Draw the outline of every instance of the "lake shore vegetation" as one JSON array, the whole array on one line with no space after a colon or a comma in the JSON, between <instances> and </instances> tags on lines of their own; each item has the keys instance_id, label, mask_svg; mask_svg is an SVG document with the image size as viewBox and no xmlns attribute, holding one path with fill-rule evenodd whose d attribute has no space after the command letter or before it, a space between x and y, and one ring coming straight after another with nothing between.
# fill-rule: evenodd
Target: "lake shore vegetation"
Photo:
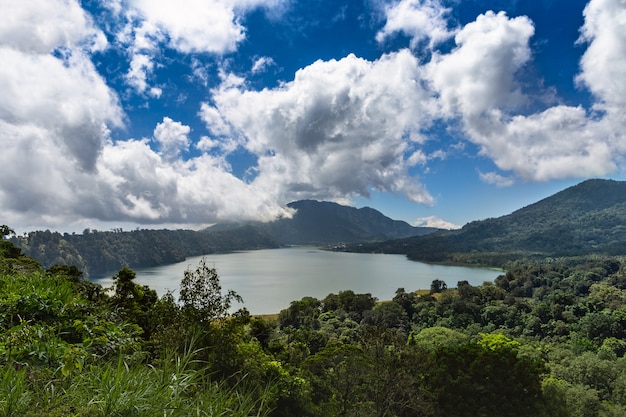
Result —
<instances>
[{"instance_id":1,"label":"lake shore vegetation","mask_svg":"<svg viewBox=\"0 0 626 417\"><path fill-rule=\"evenodd\" d=\"M502 416L539 416L610 417L626 415L626 259L604 256L516 260L508 263L495 282L474 286L465 281L450 283L434 280L429 290L398 289L393 299L382 302L367 294L358 294L348 289L321 299L309 297L293 301L276 316L254 317L240 307L238 295L222 288L216 271L202 263L181 277L179 299L168 293L160 297L150 287L134 283L134 270L120 268L110 289L85 281L79 268L55 265L45 269L4 238L0 242L0 416L362 416Z\"/></svg>"}]
</instances>

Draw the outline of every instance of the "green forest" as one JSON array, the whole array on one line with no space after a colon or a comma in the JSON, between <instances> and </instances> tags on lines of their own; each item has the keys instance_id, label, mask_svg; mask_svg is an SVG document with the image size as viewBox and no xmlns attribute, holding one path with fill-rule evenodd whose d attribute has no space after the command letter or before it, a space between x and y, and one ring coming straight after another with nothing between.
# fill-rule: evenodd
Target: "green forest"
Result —
<instances>
[{"instance_id":1,"label":"green forest","mask_svg":"<svg viewBox=\"0 0 626 417\"><path fill-rule=\"evenodd\" d=\"M31 232L24 236L11 236L11 242L17 246L27 255L36 259L46 267L54 265L74 265L86 275L99 275L112 271L116 271L129 265L136 268L180 262L191 256L199 256L212 253L269 248L277 248L278 244L251 226L244 226L233 230L206 232L198 232L190 230L158 230L140 229L129 231L118 229L103 231L85 229L82 234L52 232L48 230Z\"/></svg>"},{"instance_id":2,"label":"green forest","mask_svg":"<svg viewBox=\"0 0 626 417\"><path fill-rule=\"evenodd\" d=\"M221 288L218 272L202 262L182 275L177 298L170 293L159 297L151 288L134 283L135 272L124 267L115 274L113 288L103 288L84 279L78 267L54 265L45 269L6 239L0 239L0 416L423 416L454 417L473 416L626 416L626 259L600 256L511 261L494 283L473 286L464 281L449 283L434 279L429 289L398 289L393 299L383 301L348 290L319 299L308 297L296 300L273 317L251 317L237 294Z\"/></svg>"}]
</instances>

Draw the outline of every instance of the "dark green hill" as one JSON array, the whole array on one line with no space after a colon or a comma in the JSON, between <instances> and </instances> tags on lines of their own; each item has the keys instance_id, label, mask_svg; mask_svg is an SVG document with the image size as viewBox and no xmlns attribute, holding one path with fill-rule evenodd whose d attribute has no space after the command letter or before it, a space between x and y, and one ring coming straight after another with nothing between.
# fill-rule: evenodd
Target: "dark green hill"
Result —
<instances>
[{"instance_id":1,"label":"dark green hill","mask_svg":"<svg viewBox=\"0 0 626 417\"><path fill-rule=\"evenodd\" d=\"M407 254L411 259L435 262L485 263L496 264L501 260L525 256L553 257L596 254L619 255L626 254L626 182L607 180L588 180L505 216L467 223L461 230L443 231L426 236L385 242L381 244L372 244L353 249L361 251L375 251Z\"/></svg>"},{"instance_id":2,"label":"dark green hill","mask_svg":"<svg viewBox=\"0 0 626 417\"><path fill-rule=\"evenodd\" d=\"M120 231L91 231L81 234L63 234L47 231L30 232L26 238L12 238L13 242L21 248L25 254L38 260L47 268L53 265L74 265L89 275L100 275L118 270L126 266L133 268L155 266L183 261L189 256L196 256L213 253L278 247L278 244L252 227L247 226L228 231L208 232L198 232L190 230L138 230L126 232Z\"/></svg>"},{"instance_id":3,"label":"dark green hill","mask_svg":"<svg viewBox=\"0 0 626 417\"><path fill-rule=\"evenodd\" d=\"M288 204L289 208L297 210L292 218L284 218L268 223L249 223L248 225L255 228L275 241L285 245L320 245L380 241L428 234L438 230L434 228L422 227L414 227L403 221L393 220L385 216L377 210L367 207L359 209L330 202L323 202L312 200L303 200ZM228 224L212 226L208 231L225 230L233 230L241 225Z\"/></svg>"}]
</instances>

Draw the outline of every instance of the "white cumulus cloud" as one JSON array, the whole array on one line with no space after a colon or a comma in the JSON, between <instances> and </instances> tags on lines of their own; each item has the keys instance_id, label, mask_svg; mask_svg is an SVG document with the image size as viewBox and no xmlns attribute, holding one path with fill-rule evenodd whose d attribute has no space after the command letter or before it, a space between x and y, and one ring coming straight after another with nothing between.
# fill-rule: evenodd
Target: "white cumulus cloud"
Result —
<instances>
[{"instance_id":1,"label":"white cumulus cloud","mask_svg":"<svg viewBox=\"0 0 626 417\"><path fill-rule=\"evenodd\" d=\"M227 84L214 92L215 106L221 117L243 134L241 145L259 158L259 174L253 184L266 190L275 190L282 199L296 199L302 196L318 196L326 198L350 195L368 195L370 188L401 193L413 201L429 204L434 200L416 179L408 175L408 167L415 163L414 158L407 159L423 139L419 134L420 127L428 125L429 115L434 112L432 99L419 83L420 70L416 59L408 50L384 56L373 62L350 55L340 60L319 61L297 72L293 81L271 90L252 91L239 84Z\"/></svg>"},{"instance_id":2,"label":"white cumulus cloud","mask_svg":"<svg viewBox=\"0 0 626 417\"><path fill-rule=\"evenodd\" d=\"M153 135L162 156L170 160L177 159L180 155L182 151L187 151L189 147L190 143L188 136L191 129L179 122L174 121L168 117L164 117L162 122L157 125L154 131Z\"/></svg>"},{"instance_id":3,"label":"white cumulus cloud","mask_svg":"<svg viewBox=\"0 0 626 417\"><path fill-rule=\"evenodd\" d=\"M496 185L496 187L508 187L514 184L515 182L513 178L503 176L495 172L488 172L484 173L480 172L479 176L482 181L486 183Z\"/></svg>"},{"instance_id":4,"label":"white cumulus cloud","mask_svg":"<svg viewBox=\"0 0 626 417\"><path fill-rule=\"evenodd\" d=\"M99 162L99 185L100 189L94 198L102 202L101 206L107 205L107 211L90 213L91 217L101 218L107 213L114 218L145 223L156 222L205 224L218 221L260 219L269 220L288 212L266 194L262 193L231 174L228 165L223 158L205 154L185 161L181 159L169 161L151 149L147 140L129 140L107 145ZM181 126L176 126L175 130L182 134Z\"/></svg>"},{"instance_id":5,"label":"white cumulus cloud","mask_svg":"<svg viewBox=\"0 0 626 417\"><path fill-rule=\"evenodd\" d=\"M265 71L270 67L276 65L275 61L270 57L260 57L254 61L251 71L253 72L251 73L260 73Z\"/></svg>"},{"instance_id":6,"label":"white cumulus cloud","mask_svg":"<svg viewBox=\"0 0 626 417\"><path fill-rule=\"evenodd\" d=\"M34 0L26 2L0 0L0 124L0 205L7 224L67 225L77 218L144 223L202 224L231 219L268 219L285 213L283 203L302 198L341 199L367 195L373 190L404 195L414 202L430 205L434 200L416 173L437 158L446 158L432 129L434 123L452 128L456 141L474 143L483 157L490 158L501 171L476 174L485 182L504 187L519 178L529 181L605 175L623 167L623 154L626 149L626 13L622 0L590 0L579 42L586 47L576 81L593 94L594 107L557 105L536 110L528 105L532 100L519 82L518 73L532 62L533 23L528 18L490 12L451 32L446 9L434 0L399 0L388 7L386 23L376 38L382 42L400 31L413 39L413 46L428 41L431 47L453 35L457 46L446 52L434 50L431 61L421 63L409 49L389 53L371 61L350 54L338 60L318 61L297 71L292 79L272 88L253 90L242 76L221 71L221 81L194 115L208 127L193 144L191 124L162 115L149 138L111 138L110 130L123 125L125 116L116 93L105 82L90 59L92 54L107 47L107 40L76 0ZM160 96L160 89L150 83L163 45L182 53L223 55L236 49L246 35L242 17L247 9L284 5L280 0L183 1L111 0L105 3L125 23L115 42L129 47L127 81L137 92ZM253 154L255 176L247 182L235 176L227 156L238 148ZM436 218L423 218L420 224L438 227L456 227ZM209 72L191 57L197 75L208 84ZM259 58L251 68L260 71L273 63L268 58Z\"/></svg>"},{"instance_id":7,"label":"white cumulus cloud","mask_svg":"<svg viewBox=\"0 0 626 417\"><path fill-rule=\"evenodd\" d=\"M598 107L608 111L613 115L623 116L626 108L626 8L623 0L591 0L584 11L585 22L581 30L580 42L589 43L581 61L581 72L577 79L589 88L600 100Z\"/></svg>"},{"instance_id":8,"label":"white cumulus cloud","mask_svg":"<svg viewBox=\"0 0 626 417\"><path fill-rule=\"evenodd\" d=\"M97 162L110 127L122 125L123 115L116 94L108 87L91 62L89 53L105 47L106 43L102 34L76 1L39 1L25 2L1 1L3 12L0 17L0 112L0 206L7 221L25 224L31 219L43 219L43 223L53 224L75 215L78 207L90 203L76 198L96 171ZM21 19L28 19L28 25Z\"/></svg>"},{"instance_id":9,"label":"white cumulus cloud","mask_svg":"<svg viewBox=\"0 0 626 417\"><path fill-rule=\"evenodd\" d=\"M14 146L21 147L12 151L23 152L36 141L53 155L61 147L65 162L80 169L93 170L99 149L106 135L107 125L122 125L122 112L119 107L116 94L110 90L91 62L88 55L93 45L91 41L101 35L75 1L61 1L43 2L35 1L16 6L16 2L7 2L8 9L15 11L18 16L26 16L32 20L32 25L15 26L14 17L8 12L0 14L0 20L5 19L5 25L0 24L0 90L0 117L8 130L0 131L0 137L5 155ZM14 168L15 161L8 161L0 170ZM62 54L58 56L50 54L54 50L61 50ZM23 141L16 142L16 136L23 136ZM30 135L37 130L37 135Z\"/></svg>"},{"instance_id":10,"label":"white cumulus cloud","mask_svg":"<svg viewBox=\"0 0 626 417\"><path fill-rule=\"evenodd\" d=\"M131 0L130 4L137 10L142 18L149 22L155 31L161 31L169 37L169 46L184 53L201 52L222 53L233 51L245 35L244 27L238 22L233 7L223 1L210 0L206 1L196 0L162 0L158 1L146 0Z\"/></svg>"},{"instance_id":11,"label":"white cumulus cloud","mask_svg":"<svg viewBox=\"0 0 626 417\"><path fill-rule=\"evenodd\" d=\"M132 57L129 70L126 76L128 83L135 88L138 93L143 94L149 87L147 80L149 73L151 73L154 67L154 63L149 55L138 53Z\"/></svg>"},{"instance_id":12,"label":"white cumulus cloud","mask_svg":"<svg viewBox=\"0 0 626 417\"><path fill-rule=\"evenodd\" d=\"M419 217L412 225L419 227L430 227L444 229L452 230L462 228L459 225L446 221L435 216L428 216L424 217Z\"/></svg>"},{"instance_id":13,"label":"white cumulus cloud","mask_svg":"<svg viewBox=\"0 0 626 417\"><path fill-rule=\"evenodd\" d=\"M397 33L403 33L411 38L411 47L414 48L422 41L427 41L431 47L449 39L454 36L454 30L448 27L448 16L451 10L443 6L439 0L400 0L385 6L385 12L386 22L383 28L377 34L375 39L379 42L383 42L388 38Z\"/></svg>"},{"instance_id":14,"label":"white cumulus cloud","mask_svg":"<svg viewBox=\"0 0 626 417\"><path fill-rule=\"evenodd\" d=\"M604 175L614 171L618 165L615 157L616 145L623 141L623 134L617 130L623 119L623 106L615 111L621 116L591 117L584 108L559 105L531 114L521 113L528 98L523 92L515 75L531 58L529 40L534 32L533 24L525 17L510 18L503 13L488 12L464 27L456 36L457 47L448 54L438 54L428 66L429 76L436 91L440 96L443 115L449 118L460 118L468 139L480 146L482 154L492 159L500 169L511 172L526 180L534 181ZM594 44L598 39L615 38L615 32L624 33L624 18L621 24L606 16L607 27L600 24L590 25L588 12L583 36L591 41L590 50L601 65L593 66L594 73L590 74L583 57L581 79L606 102L617 103L621 99L610 94L600 80L613 79L617 89L624 85L626 73L626 54L616 54L615 50L594 48ZM592 9L604 0L593 0L586 10Z\"/></svg>"},{"instance_id":15,"label":"white cumulus cloud","mask_svg":"<svg viewBox=\"0 0 626 417\"><path fill-rule=\"evenodd\" d=\"M448 117L462 116L468 123L472 123L485 113L498 108L514 108L523 103L524 98L515 79L516 72L531 57L528 41L535 31L532 22L526 17L509 18L502 12L497 14L488 12L462 28L455 38L457 48L449 53L437 53L428 65L429 77L435 89L439 93L444 115Z\"/></svg>"},{"instance_id":16,"label":"white cumulus cloud","mask_svg":"<svg viewBox=\"0 0 626 417\"><path fill-rule=\"evenodd\" d=\"M125 46L131 56L131 65L126 77L130 85L141 95L147 90L155 97L160 96L160 89L156 95L147 82L155 66L154 62L160 53L160 47L166 46L184 54L201 54L206 53L222 55L235 51L246 36L246 29L240 21L247 11L260 7L269 10L280 9L284 0L232 0L228 1L216 0L129 0L123 3L124 7L118 2L112 2L107 5L117 16L121 15L123 9L127 23L118 35L118 41Z\"/></svg>"},{"instance_id":17,"label":"white cumulus cloud","mask_svg":"<svg viewBox=\"0 0 626 417\"><path fill-rule=\"evenodd\" d=\"M31 0L27 1L5 0L0 0L0 44L27 53L47 53L63 45L72 47L79 46L85 47L91 50L99 50L105 48L107 43L105 35L93 25L92 19L81 7L79 2L75 0Z\"/></svg>"}]
</instances>

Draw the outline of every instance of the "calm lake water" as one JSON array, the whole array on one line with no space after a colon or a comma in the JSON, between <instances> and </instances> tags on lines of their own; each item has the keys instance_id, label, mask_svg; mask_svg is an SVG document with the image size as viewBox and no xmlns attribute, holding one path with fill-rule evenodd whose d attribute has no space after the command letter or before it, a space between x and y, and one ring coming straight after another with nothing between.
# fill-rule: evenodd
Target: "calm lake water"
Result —
<instances>
[{"instance_id":1,"label":"calm lake water","mask_svg":"<svg viewBox=\"0 0 626 417\"><path fill-rule=\"evenodd\" d=\"M137 274L136 282L154 289L161 295L168 291L176 292L185 270L195 268L204 256L208 266L217 268L223 290L232 289L242 296L244 303L237 308L244 306L253 314L267 314L276 313L289 306L290 302L308 296L323 298L330 294L349 289L357 293L369 293L381 300L391 299L399 287L409 291L430 288L431 282L436 279L444 280L449 287L455 287L458 281L466 280L473 285L479 285L486 281L492 281L503 272L494 270L433 265L410 261L403 255L361 254L324 251L316 248L297 247L291 248L248 251L225 254L214 254L190 258L180 263L155 267L134 269ZM113 284L111 277L92 280L106 286Z\"/></svg>"}]
</instances>

